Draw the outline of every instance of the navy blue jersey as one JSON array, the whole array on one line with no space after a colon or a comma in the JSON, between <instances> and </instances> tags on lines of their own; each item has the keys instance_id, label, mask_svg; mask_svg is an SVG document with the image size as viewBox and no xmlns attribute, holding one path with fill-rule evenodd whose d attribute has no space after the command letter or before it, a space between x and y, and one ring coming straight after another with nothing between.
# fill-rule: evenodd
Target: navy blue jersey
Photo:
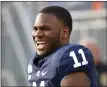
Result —
<instances>
[{"instance_id":1,"label":"navy blue jersey","mask_svg":"<svg viewBox=\"0 0 107 87\"><path fill-rule=\"evenodd\" d=\"M74 45L66 45L58 49L50 55L41 59L38 63L38 65L35 61L37 60L36 54L33 55L28 64L28 80L32 86L37 86L41 87L39 86L50 87L62 87L60 86L62 79L63 81L63 78L67 76L69 74L76 72L85 72L89 78L90 82L90 87L96 87L96 77L95 73L94 62L93 57L90 51L85 47L81 45L76 45L76 44Z\"/></svg>"}]
</instances>

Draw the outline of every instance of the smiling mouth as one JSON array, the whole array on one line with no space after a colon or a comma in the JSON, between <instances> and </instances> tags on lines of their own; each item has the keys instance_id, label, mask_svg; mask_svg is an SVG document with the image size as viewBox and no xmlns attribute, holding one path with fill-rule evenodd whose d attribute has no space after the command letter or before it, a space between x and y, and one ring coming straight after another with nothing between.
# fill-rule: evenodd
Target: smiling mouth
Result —
<instances>
[{"instance_id":1,"label":"smiling mouth","mask_svg":"<svg viewBox=\"0 0 107 87\"><path fill-rule=\"evenodd\" d=\"M37 42L37 46L41 45L45 45L47 43L45 42Z\"/></svg>"},{"instance_id":2,"label":"smiling mouth","mask_svg":"<svg viewBox=\"0 0 107 87\"><path fill-rule=\"evenodd\" d=\"M37 42L36 45L38 50L42 50L42 49L46 48L46 42Z\"/></svg>"}]
</instances>

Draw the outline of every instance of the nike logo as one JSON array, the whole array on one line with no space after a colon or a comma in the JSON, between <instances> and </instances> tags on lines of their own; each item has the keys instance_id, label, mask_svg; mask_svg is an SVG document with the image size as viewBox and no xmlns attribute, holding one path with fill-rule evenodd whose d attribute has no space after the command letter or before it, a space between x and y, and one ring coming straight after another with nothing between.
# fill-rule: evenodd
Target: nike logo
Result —
<instances>
[{"instance_id":1,"label":"nike logo","mask_svg":"<svg viewBox=\"0 0 107 87\"><path fill-rule=\"evenodd\" d=\"M42 75L43 76L45 75L49 72L47 71L44 72L43 70Z\"/></svg>"}]
</instances>

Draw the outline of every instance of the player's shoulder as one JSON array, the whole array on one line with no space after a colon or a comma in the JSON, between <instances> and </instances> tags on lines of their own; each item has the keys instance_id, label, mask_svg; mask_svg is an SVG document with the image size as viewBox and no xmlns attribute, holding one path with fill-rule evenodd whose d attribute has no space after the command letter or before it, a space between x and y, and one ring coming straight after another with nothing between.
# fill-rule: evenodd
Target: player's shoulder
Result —
<instances>
[{"instance_id":1,"label":"player's shoulder","mask_svg":"<svg viewBox=\"0 0 107 87\"><path fill-rule=\"evenodd\" d=\"M63 77L64 78L66 75L76 72L85 72L91 77L89 78L93 81L91 78L92 78L91 75L93 76L93 74L92 74L94 71L94 62L93 57L91 53L91 51L89 51L89 49L81 45L77 44L69 44L71 45L67 45L63 47L59 50L59 52L63 51L65 49L64 53L63 54L60 58L58 69L59 75L60 73L61 81Z\"/></svg>"},{"instance_id":2,"label":"player's shoulder","mask_svg":"<svg viewBox=\"0 0 107 87\"><path fill-rule=\"evenodd\" d=\"M69 44L67 45L66 45L60 48L57 52L59 55L60 52L64 54L62 55L65 55L72 52L79 53L80 50L81 52L81 50L85 53L91 54L90 50L84 46L79 44Z\"/></svg>"},{"instance_id":3,"label":"player's shoulder","mask_svg":"<svg viewBox=\"0 0 107 87\"><path fill-rule=\"evenodd\" d=\"M66 46L68 46L68 50L69 49L73 51L80 49L89 49L84 46L79 44L70 44Z\"/></svg>"},{"instance_id":4,"label":"player's shoulder","mask_svg":"<svg viewBox=\"0 0 107 87\"><path fill-rule=\"evenodd\" d=\"M34 52L29 59L28 64L28 65L32 65L34 60L35 59L37 55L36 52Z\"/></svg>"},{"instance_id":5,"label":"player's shoulder","mask_svg":"<svg viewBox=\"0 0 107 87\"><path fill-rule=\"evenodd\" d=\"M82 45L76 44L68 44L70 45L66 45L59 49L57 53L57 59L58 57L60 61L64 61L64 63L66 59L66 61L70 61L72 58L74 62L77 58L78 61L81 61L85 59L91 62L92 64L93 62L93 57L91 51L89 49ZM60 57L59 58L59 56L60 56Z\"/></svg>"}]
</instances>

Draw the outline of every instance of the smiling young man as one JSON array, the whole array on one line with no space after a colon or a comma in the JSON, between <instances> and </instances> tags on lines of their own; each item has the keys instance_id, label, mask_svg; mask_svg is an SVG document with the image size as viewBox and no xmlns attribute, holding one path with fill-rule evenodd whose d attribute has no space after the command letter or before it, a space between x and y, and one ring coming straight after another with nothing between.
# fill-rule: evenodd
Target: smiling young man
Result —
<instances>
[{"instance_id":1,"label":"smiling young man","mask_svg":"<svg viewBox=\"0 0 107 87\"><path fill-rule=\"evenodd\" d=\"M37 86L42 87L40 86L47 87L62 87L66 86L75 87L96 87L96 81L95 70L94 66L93 57L89 50L83 46L76 44L69 44L69 40L72 29L72 19L70 14L65 8L57 6L50 6L42 9L37 16L35 21L32 34L35 45L36 52L34 54L31 58L28 65L28 80L32 86Z\"/></svg>"}]
</instances>

